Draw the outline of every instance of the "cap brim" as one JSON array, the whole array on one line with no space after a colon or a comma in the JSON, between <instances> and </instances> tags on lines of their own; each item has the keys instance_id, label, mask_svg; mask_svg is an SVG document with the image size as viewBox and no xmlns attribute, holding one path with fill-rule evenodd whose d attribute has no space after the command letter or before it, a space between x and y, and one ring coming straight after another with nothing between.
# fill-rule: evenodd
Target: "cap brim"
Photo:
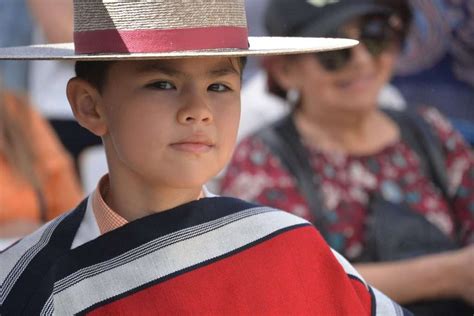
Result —
<instances>
[{"instance_id":1,"label":"cap brim","mask_svg":"<svg viewBox=\"0 0 474 316\"><path fill-rule=\"evenodd\" d=\"M73 43L38 45L0 48L0 60L135 60L158 59L183 58L198 57L236 57L243 56L276 55L295 54L315 52L334 50L348 48L357 45L358 41L350 39L330 38L292 37L249 37L249 49L223 49L199 50L172 52L148 53L131 53L77 54L75 52Z\"/></svg>"}]
</instances>

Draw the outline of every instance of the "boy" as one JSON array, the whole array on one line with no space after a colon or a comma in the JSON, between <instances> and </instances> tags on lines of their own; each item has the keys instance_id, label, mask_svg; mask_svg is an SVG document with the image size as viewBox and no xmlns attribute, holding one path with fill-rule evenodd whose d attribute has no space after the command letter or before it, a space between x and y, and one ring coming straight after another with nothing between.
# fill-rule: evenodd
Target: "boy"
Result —
<instances>
[{"instance_id":1,"label":"boy","mask_svg":"<svg viewBox=\"0 0 474 316\"><path fill-rule=\"evenodd\" d=\"M353 43L335 40L266 39L261 49L253 48L254 38L248 48L243 0L129 2L105 2L77 0L75 4L75 53L67 46L48 46L22 51L17 48L0 50L2 58L64 58L99 61L78 61L76 65L77 76L68 83L67 95L78 123L103 138L110 173L103 177L94 193L71 212L49 223L0 254L0 315L71 314L234 314L364 314L383 313L397 316L403 310L382 294L370 288L342 257L332 252L310 224L285 212L250 204L240 200L211 196L202 186L228 162L234 145L240 113L240 80L244 61L239 56L313 51L348 46Z\"/></svg>"}]
</instances>

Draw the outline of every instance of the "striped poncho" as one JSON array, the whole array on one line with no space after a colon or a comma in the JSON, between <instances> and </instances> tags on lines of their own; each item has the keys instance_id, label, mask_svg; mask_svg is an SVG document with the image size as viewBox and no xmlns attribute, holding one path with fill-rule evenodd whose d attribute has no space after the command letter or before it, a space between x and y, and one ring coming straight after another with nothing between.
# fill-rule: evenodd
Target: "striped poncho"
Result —
<instances>
[{"instance_id":1,"label":"striped poncho","mask_svg":"<svg viewBox=\"0 0 474 316\"><path fill-rule=\"evenodd\" d=\"M102 315L146 315L195 314L218 315L239 314L298 315L403 315L407 313L380 292L368 286L348 263L328 247L314 227L304 220L286 212L251 204L233 198L213 197L190 202L170 210L145 217L100 236L88 229L94 220L90 204L87 199L73 211L53 220L31 235L24 238L0 254L0 315L66 315L79 314Z\"/></svg>"}]
</instances>

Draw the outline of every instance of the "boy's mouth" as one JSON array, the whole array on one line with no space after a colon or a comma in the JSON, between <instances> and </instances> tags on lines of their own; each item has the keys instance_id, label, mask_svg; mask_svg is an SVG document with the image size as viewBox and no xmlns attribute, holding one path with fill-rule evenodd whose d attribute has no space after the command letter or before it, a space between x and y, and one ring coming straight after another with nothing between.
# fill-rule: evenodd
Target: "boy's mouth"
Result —
<instances>
[{"instance_id":1,"label":"boy's mouth","mask_svg":"<svg viewBox=\"0 0 474 316\"><path fill-rule=\"evenodd\" d=\"M176 150L181 151L193 153L205 153L210 151L215 145L209 138L205 137L189 137L191 138L184 139L174 143L170 144L171 147Z\"/></svg>"}]
</instances>

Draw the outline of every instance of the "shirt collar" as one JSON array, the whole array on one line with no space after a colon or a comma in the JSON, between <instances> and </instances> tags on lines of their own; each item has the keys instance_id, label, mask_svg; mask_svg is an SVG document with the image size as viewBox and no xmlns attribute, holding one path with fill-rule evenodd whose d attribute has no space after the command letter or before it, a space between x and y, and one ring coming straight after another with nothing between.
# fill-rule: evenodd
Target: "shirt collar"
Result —
<instances>
[{"instance_id":1,"label":"shirt collar","mask_svg":"<svg viewBox=\"0 0 474 316\"><path fill-rule=\"evenodd\" d=\"M104 198L109 190L109 180L108 173L102 177L98 183L97 187L91 196L92 200L92 207L95 218L100 231L101 235L118 228L128 223L128 221L108 206ZM217 196L213 194L203 185L202 194L205 197L214 197Z\"/></svg>"}]
</instances>

